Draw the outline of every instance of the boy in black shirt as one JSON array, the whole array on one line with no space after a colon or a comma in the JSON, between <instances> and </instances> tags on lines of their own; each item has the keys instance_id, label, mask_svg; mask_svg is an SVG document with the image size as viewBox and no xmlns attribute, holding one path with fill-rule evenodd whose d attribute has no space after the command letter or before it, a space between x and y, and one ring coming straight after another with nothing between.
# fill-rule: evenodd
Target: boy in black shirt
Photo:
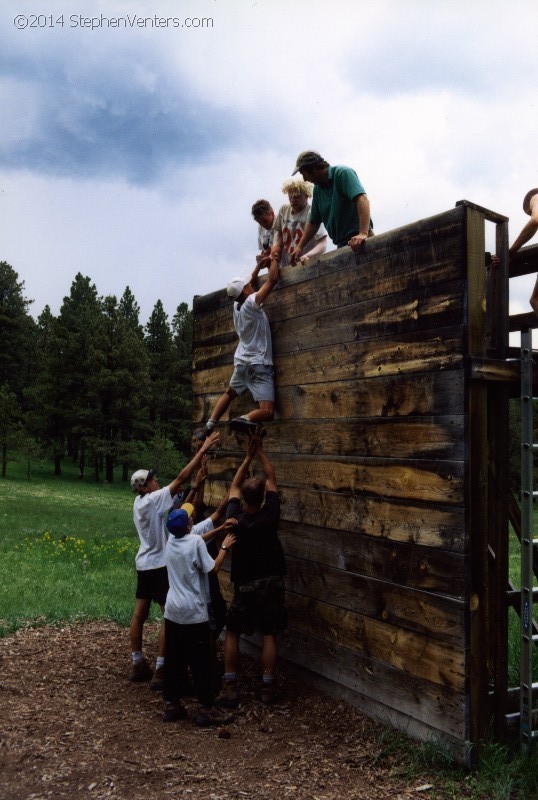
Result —
<instances>
[{"instance_id":1,"label":"boy in black shirt","mask_svg":"<svg viewBox=\"0 0 538 800\"><path fill-rule=\"evenodd\" d=\"M261 697L264 703L273 703L277 654L276 635L285 629L287 622L284 594L285 561L278 533L280 513L280 501L277 491L275 470L264 451L261 437L252 437L244 460L237 472L231 486L226 517L236 517L238 524L235 530L236 540L232 553L231 578L234 585L234 596L226 617L226 633L224 647L225 672L222 696L217 702L221 705L232 708L238 706L237 671L239 656L239 638L242 633L250 635L257 629L261 630L263 675ZM251 461L256 454L265 477L247 477Z\"/></svg>"}]
</instances>

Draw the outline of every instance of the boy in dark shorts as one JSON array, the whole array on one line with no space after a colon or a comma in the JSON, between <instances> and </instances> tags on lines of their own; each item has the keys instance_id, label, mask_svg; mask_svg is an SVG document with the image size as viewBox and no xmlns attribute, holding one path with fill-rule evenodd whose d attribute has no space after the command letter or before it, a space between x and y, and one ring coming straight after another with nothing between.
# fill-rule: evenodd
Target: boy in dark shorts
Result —
<instances>
[{"instance_id":1,"label":"boy in dark shorts","mask_svg":"<svg viewBox=\"0 0 538 800\"><path fill-rule=\"evenodd\" d=\"M142 649L143 629L152 601L158 603L163 612L168 590L168 581L165 558L165 548L168 537L165 525L165 517L173 504L173 498L200 463L205 452L217 443L219 436L217 432L207 438L191 461L167 487L160 488L155 470L137 470L131 477L131 488L137 494L133 508L133 519L140 541L140 545L135 560L138 577L134 612L130 624L130 639L132 655L132 670L128 680L135 682L150 681L153 676L152 686L156 691L162 688L164 658L164 624L161 628L158 645L158 652L155 675L143 655Z\"/></svg>"},{"instance_id":2,"label":"boy in dark shorts","mask_svg":"<svg viewBox=\"0 0 538 800\"><path fill-rule=\"evenodd\" d=\"M226 617L226 632L224 646L225 671L222 692L217 704L230 708L238 706L237 670L239 657L239 640L241 634L251 635L257 628L262 633L262 650L261 657L263 669L261 697L263 703L274 703L277 653L276 635L284 630L287 624L284 590L285 559L278 535L280 508L275 471L263 449L262 438L251 437L247 453L232 482L226 516L239 520L235 529L236 541L232 552L231 577L234 588L234 596ZM256 454L265 477L247 477L251 462Z\"/></svg>"}]
</instances>

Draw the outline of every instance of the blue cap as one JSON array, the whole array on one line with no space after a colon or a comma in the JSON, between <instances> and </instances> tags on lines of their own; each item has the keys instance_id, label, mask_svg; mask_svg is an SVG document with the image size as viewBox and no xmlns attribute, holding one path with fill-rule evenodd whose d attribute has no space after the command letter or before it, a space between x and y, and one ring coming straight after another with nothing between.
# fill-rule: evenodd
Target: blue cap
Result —
<instances>
[{"instance_id":1,"label":"blue cap","mask_svg":"<svg viewBox=\"0 0 538 800\"><path fill-rule=\"evenodd\" d=\"M185 509L174 509L168 516L166 524L168 531L177 537L183 536L187 531L188 527L189 515Z\"/></svg>"}]
</instances>

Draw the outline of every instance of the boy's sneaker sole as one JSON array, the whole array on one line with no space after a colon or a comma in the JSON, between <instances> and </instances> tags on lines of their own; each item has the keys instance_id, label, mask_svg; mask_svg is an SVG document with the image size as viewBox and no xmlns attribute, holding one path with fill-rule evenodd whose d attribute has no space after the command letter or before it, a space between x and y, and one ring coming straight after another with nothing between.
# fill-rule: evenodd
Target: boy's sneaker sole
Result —
<instances>
[{"instance_id":1,"label":"boy's sneaker sole","mask_svg":"<svg viewBox=\"0 0 538 800\"><path fill-rule=\"evenodd\" d=\"M256 423L244 418L240 417L239 418L235 418L229 421L229 426L230 430L237 432L250 434L261 438L265 437L267 432L263 425Z\"/></svg>"}]
</instances>

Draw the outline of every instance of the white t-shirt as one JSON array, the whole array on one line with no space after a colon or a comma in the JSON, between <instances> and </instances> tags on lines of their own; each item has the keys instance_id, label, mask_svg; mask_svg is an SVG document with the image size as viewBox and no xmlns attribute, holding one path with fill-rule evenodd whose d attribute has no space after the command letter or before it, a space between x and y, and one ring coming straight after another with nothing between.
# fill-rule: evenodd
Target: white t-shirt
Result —
<instances>
[{"instance_id":1,"label":"white t-shirt","mask_svg":"<svg viewBox=\"0 0 538 800\"><path fill-rule=\"evenodd\" d=\"M258 246L260 251L266 250L273 246L274 233L274 226L268 230L259 224L258 229Z\"/></svg>"},{"instance_id":2,"label":"white t-shirt","mask_svg":"<svg viewBox=\"0 0 538 800\"><path fill-rule=\"evenodd\" d=\"M272 342L269 322L263 308L257 304L254 293L248 296L240 306L235 301L233 316L234 326L239 338L239 343L235 351L234 360L235 365L241 364L245 365L262 364L268 366L272 365Z\"/></svg>"},{"instance_id":3,"label":"white t-shirt","mask_svg":"<svg viewBox=\"0 0 538 800\"><path fill-rule=\"evenodd\" d=\"M165 523L165 518L173 502L168 486L148 494L138 495L135 499L133 509L133 519L140 541L140 546L135 559L136 570L146 570L160 568L165 566L165 549L168 538L168 534Z\"/></svg>"},{"instance_id":4,"label":"white t-shirt","mask_svg":"<svg viewBox=\"0 0 538 800\"><path fill-rule=\"evenodd\" d=\"M290 265L290 254L297 245L302 237L310 211L310 205L308 202L304 209L297 214L294 214L290 204L286 204L281 207L275 219L274 226L274 230L277 235L276 241L282 243L282 254L280 262L280 267L285 267ZM301 255L307 255L310 250L314 248L318 241L322 238L328 235L322 222L314 237L308 242Z\"/></svg>"},{"instance_id":5,"label":"white t-shirt","mask_svg":"<svg viewBox=\"0 0 538 800\"><path fill-rule=\"evenodd\" d=\"M170 535L165 551L169 585L164 614L165 618L182 625L191 624L196 624L208 621L207 599L205 581L206 576L213 568L215 563L209 554L202 538L191 532L180 538Z\"/></svg>"},{"instance_id":6,"label":"white t-shirt","mask_svg":"<svg viewBox=\"0 0 538 800\"><path fill-rule=\"evenodd\" d=\"M194 525L190 532L199 536L201 536L213 530L214 526L211 516ZM205 578L206 600L209 604L211 601L210 587L208 575L206 573ZM207 543L204 542L206 546L207 548Z\"/></svg>"}]
</instances>

